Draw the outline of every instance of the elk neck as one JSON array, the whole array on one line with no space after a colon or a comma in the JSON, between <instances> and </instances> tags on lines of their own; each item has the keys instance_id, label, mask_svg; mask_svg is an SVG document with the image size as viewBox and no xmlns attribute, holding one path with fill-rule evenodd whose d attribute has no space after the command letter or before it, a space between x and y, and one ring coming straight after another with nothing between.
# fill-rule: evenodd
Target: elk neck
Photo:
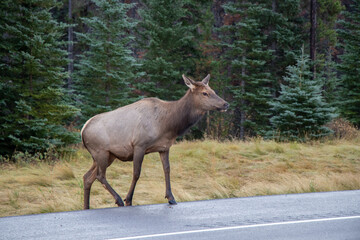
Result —
<instances>
[{"instance_id":1,"label":"elk neck","mask_svg":"<svg viewBox=\"0 0 360 240\"><path fill-rule=\"evenodd\" d=\"M188 129L194 125L203 117L206 112L196 107L197 106L189 89L184 96L178 101L171 102L171 107L170 111L169 118L168 130L172 131L176 136L180 136L184 134Z\"/></svg>"}]
</instances>

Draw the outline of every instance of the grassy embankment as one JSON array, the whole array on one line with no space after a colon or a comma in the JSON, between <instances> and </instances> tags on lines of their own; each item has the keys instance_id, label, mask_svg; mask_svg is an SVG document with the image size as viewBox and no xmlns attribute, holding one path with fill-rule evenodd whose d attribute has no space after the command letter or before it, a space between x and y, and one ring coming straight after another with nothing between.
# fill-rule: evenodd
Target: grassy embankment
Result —
<instances>
[{"instance_id":1,"label":"grassy embankment","mask_svg":"<svg viewBox=\"0 0 360 240\"><path fill-rule=\"evenodd\" d=\"M305 144L295 143L278 143L271 141L254 140L247 142L229 142L221 143L209 140L203 141L178 143L172 147L170 156L171 162L172 187L174 195L178 202L208 199L308 192L360 189L360 139L350 141L340 140L323 143L315 142ZM63 211L83 209L82 175L91 167L92 159L85 149L81 148L73 155L54 164L44 163L32 164L26 163L8 164L0 165L0 216L4 216ZM164 198L165 188L162 166L158 154L151 154L146 156L143 164L142 173L136 189L133 201L134 205L161 203L167 202ZM109 182L124 199L130 185L132 174L132 162L127 163L116 161L108 168L107 177ZM115 207L114 201L111 195L103 188L99 182L95 181L91 194L91 208Z\"/></svg>"}]
</instances>

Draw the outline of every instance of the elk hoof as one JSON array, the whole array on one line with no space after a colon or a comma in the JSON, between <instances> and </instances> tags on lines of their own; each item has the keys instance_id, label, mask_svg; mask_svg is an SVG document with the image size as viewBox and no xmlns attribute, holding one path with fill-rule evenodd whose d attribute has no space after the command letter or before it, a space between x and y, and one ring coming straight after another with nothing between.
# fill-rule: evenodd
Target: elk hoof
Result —
<instances>
[{"instance_id":1,"label":"elk hoof","mask_svg":"<svg viewBox=\"0 0 360 240\"><path fill-rule=\"evenodd\" d=\"M174 200L170 200L168 201L170 205L176 205L178 203Z\"/></svg>"},{"instance_id":2,"label":"elk hoof","mask_svg":"<svg viewBox=\"0 0 360 240\"><path fill-rule=\"evenodd\" d=\"M123 200L125 201L125 206L132 206L132 201L128 201L127 199Z\"/></svg>"},{"instance_id":3,"label":"elk hoof","mask_svg":"<svg viewBox=\"0 0 360 240\"><path fill-rule=\"evenodd\" d=\"M120 207L124 206L124 202L120 199L116 200L115 204L119 205L117 206Z\"/></svg>"}]
</instances>

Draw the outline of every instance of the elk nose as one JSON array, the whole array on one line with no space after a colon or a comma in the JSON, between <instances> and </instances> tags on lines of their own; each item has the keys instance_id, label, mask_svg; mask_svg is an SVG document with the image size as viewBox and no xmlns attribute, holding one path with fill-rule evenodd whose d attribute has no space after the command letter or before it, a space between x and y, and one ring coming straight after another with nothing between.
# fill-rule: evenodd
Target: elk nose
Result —
<instances>
[{"instance_id":1,"label":"elk nose","mask_svg":"<svg viewBox=\"0 0 360 240\"><path fill-rule=\"evenodd\" d=\"M229 103L225 102L227 103L223 103L225 104L223 105L225 109L228 109L229 107Z\"/></svg>"}]
</instances>

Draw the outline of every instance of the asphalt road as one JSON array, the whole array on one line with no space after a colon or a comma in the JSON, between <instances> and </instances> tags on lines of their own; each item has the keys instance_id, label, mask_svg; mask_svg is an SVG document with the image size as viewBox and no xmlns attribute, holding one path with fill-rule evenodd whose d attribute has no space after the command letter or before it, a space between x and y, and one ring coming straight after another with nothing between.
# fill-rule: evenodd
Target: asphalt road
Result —
<instances>
[{"instance_id":1,"label":"asphalt road","mask_svg":"<svg viewBox=\"0 0 360 240\"><path fill-rule=\"evenodd\" d=\"M350 191L301 194L240 198L180 203L175 206L164 204L91 210L0 218L0 239L138 239L234 239L266 239L270 240L275 239L338 240L353 239L360 240L360 191Z\"/></svg>"}]
</instances>

